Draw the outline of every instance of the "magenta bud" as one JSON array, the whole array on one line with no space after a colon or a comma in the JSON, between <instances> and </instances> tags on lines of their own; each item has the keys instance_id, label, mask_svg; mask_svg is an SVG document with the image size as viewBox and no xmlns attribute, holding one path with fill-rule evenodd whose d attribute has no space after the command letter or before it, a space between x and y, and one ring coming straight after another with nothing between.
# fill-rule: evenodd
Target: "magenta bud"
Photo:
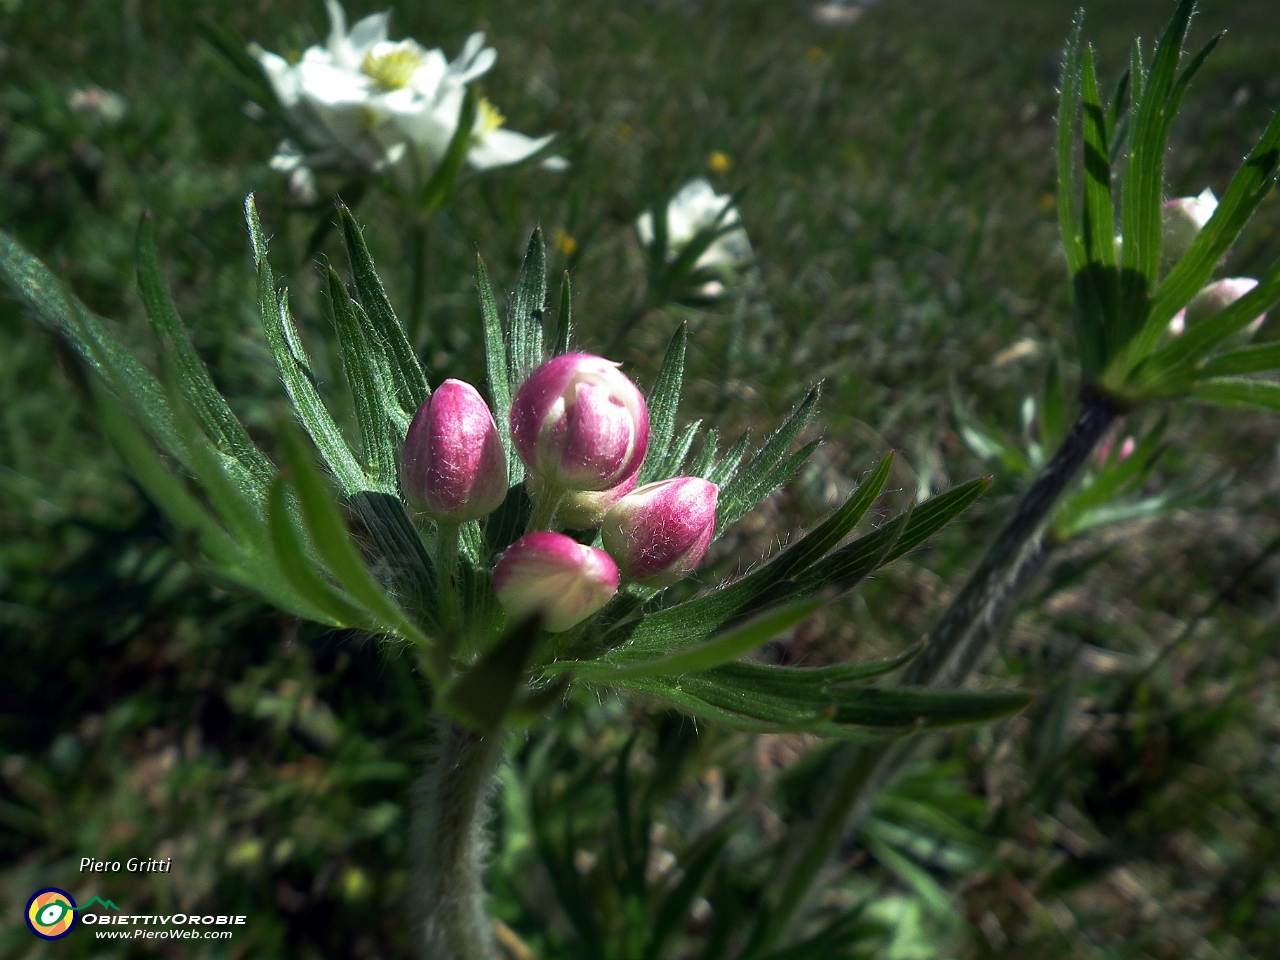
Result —
<instances>
[{"instance_id":1,"label":"magenta bud","mask_svg":"<svg viewBox=\"0 0 1280 960\"><path fill-rule=\"evenodd\" d=\"M1206 286L1170 321L1169 330L1175 335L1181 335L1188 326L1193 326L1219 314L1257 287L1258 281L1252 278L1224 278ZM1248 329L1250 333L1255 332L1265 319L1265 313L1250 322Z\"/></svg>"},{"instance_id":2,"label":"magenta bud","mask_svg":"<svg viewBox=\"0 0 1280 960\"><path fill-rule=\"evenodd\" d=\"M1165 203L1162 210L1162 262L1167 268L1182 259L1204 227L1212 217L1218 206L1217 198L1209 187L1198 196L1178 198Z\"/></svg>"},{"instance_id":3,"label":"magenta bud","mask_svg":"<svg viewBox=\"0 0 1280 960\"><path fill-rule=\"evenodd\" d=\"M401 458L401 486L405 499L415 511L426 513L440 522L459 523L484 517L501 505L507 495L508 479L504 450L495 422L485 401L472 385L449 378L423 403L410 425Z\"/></svg>"},{"instance_id":4,"label":"magenta bud","mask_svg":"<svg viewBox=\"0 0 1280 960\"><path fill-rule=\"evenodd\" d=\"M619 573L614 561L604 551L580 544L564 534L543 531L526 534L508 548L494 570L493 585L500 602L510 618L520 619L535 613L542 614L544 628L552 633L567 630L596 613L615 595L619 585Z\"/></svg>"},{"instance_id":5,"label":"magenta bud","mask_svg":"<svg viewBox=\"0 0 1280 960\"><path fill-rule=\"evenodd\" d=\"M530 470L551 484L572 491L604 491L617 486L639 470L645 454L649 430L647 409L642 394L611 360L587 354L564 354L540 366L519 389L511 409L511 435L517 453Z\"/></svg>"},{"instance_id":6,"label":"magenta bud","mask_svg":"<svg viewBox=\"0 0 1280 960\"><path fill-rule=\"evenodd\" d=\"M625 496L606 514L601 529L604 547L617 563L624 576L645 586L664 587L676 582L694 570L703 559L715 530L718 489L715 484L696 477L679 477L646 485Z\"/></svg>"},{"instance_id":7,"label":"magenta bud","mask_svg":"<svg viewBox=\"0 0 1280 960\"><path fill-rule=\"evenodd\" d=\"M606 514L616 503L636 488L639 473L634 473L620 484L607 490L599 491L569 491L561 501L556 515L558 525L568 529L582 530L598 527Z\"/></svg>"}]
</instances>

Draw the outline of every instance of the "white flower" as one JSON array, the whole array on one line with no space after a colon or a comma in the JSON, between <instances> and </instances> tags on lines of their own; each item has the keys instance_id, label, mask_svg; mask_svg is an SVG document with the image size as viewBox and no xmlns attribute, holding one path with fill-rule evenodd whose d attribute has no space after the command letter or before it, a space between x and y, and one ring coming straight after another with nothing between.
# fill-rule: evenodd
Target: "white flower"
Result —
<instances>
[{"instance_id":1,"label":"white flower","mask_svg":"<svg viewBox=\"0 0 1280 960\"><path fill-rule=\"evenodd\" d=\"M388 12L362 18L348 32L344 10L336 0L326 0L331 27L326 45L309 47L296 64L258 47L251 48L308 151L279 152L271 165L292 175L299 165L389 172L407 189L420 184L438 167L457 128L467 84L489 71L496 60L496 50L485 46L483 33L472 33L458 58L451 63L440 49L426 49L413 40L388 40ZM474 169L485 170L521 162L545 147L553 137L531 138L503 128L503 117L486 101L481 99L467 160ZM543 164L554 169L558 157Z\"/></svg>"},{"instance_id":2,"label":"white flower","mask_svg":"<svg viewBox=\"0 0 1280 960\"><path fill-rule=\"evenodd\" d=\"M107 125L115 125L123 120L128 110L128 104L122 95L94 85L84 88L73 89L68 95L67 100L68 107L75 112L87 115Z\"/></svg>"},{"instance_id":3,"label":"white flower","mask_svg":"<svg viewBox=\"0 0 1280 960\"><path fill-rule=\"evenodd\" d=\"M741 223L741 217L730 196L717 194L706 178L697 178L685 184L670 201L667 210L667 258L673 261L701 229L723 227ZM751 259L751 247L745 228L739 227L717 237L699 257L694 268L737 268ZM654 242L653 212L647 211L636 220L636 230L641 243L647 247Z\"/></svg>"}]
</instances>

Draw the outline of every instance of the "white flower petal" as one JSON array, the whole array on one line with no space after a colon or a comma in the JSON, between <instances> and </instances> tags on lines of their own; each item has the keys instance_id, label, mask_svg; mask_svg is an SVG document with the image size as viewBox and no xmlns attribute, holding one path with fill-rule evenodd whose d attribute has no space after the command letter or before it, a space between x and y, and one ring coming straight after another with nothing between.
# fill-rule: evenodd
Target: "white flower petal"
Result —
<instances>
[{"instance_id":1,"label":"white flower petal","mask_svg":"<svg viewBox=\"0 0 1280 960\"><path fill-rule=\"evenodd\" d=\"M565 172L570 168L571 164L566 158L558 155L550 155L541 161L539 165L541 168L551 172Z\"/></svg>"},{"instance_id":2,"label":"white flower petal","mask_svg":"<svg viewBox=\"0 0 1280 960\"><path fill-rule=\"evenodd\" d=\"M387 41L390 12L383 12L366 16L356 23L346 38L348 47L358 60L356 66L363 62L364 56L376 45Z\"/></svg>"},{"instance_id":3,"label":"white flower petal","mask_svg":"<svg viewBox=\"0 0 1280 960\"><path fill-rule=\"evenodd\" d=\"M496 50L492 48L485 48L463 69L454 73L455 79L461 83L468 83L488 72L496 62L497 56Z\"/></svg>"},{"instance_id":4,"label":"white flower petal","mask_svg":"<svg viewBox=\"0 0 1280 960\"><path fill-rule=\"evenodd\" d=\"M478 170L487 170L519 163L538 152L554 139L554 134L533 139L517 132L499 128L483 136L471 149L468 154L468 161L472 167Z\"/></svg>"},{"instance_id":5,"label":"white flower petal","mask_svg":"<svg viewBox=\"0 0 1280 960\"><path fill-rule=\"evenodd\" d=\"M373 90L372 81L363 74L324 64L304 61L297 67L302 96L311 101L327 105L363 103L370 99Z\"/></svg>"},{"instance_id":6,"label":"white flower petal","mask_svg":"<svg viewBox=\"0 0 1280 960\"><path fill-rule=\"evenodd\" d=\"M346 33L346 21L345 10L337 0L325 0L326 8L330 23L330 34L328 44L331 50L341 45L345 39Z\"/></svg>"},{"instance_id":7,"label":"white flower petal","mask_svg":"<svg viewBox=\"0 0 1280 960\"><path fill-rule=\"evenodd\" d=\"M269 81L278 100L286 109L291 108L298 102L300 91L300 81L296 71L284 58L258 47L252 50Z\"/></svg>"},{"instance_id":8,"label":"white flower petal","mask_svg":"<svg viewBox=\"0 0 1280 960\"><path fill-rule=\"evenodd\" d=\"M448 70L448 64L443 51L437 48L423 52L421 65L416 69L410 82L410 87L420 95L434 102L441 93L440 88Z\"/></svg>"}]
</instances>

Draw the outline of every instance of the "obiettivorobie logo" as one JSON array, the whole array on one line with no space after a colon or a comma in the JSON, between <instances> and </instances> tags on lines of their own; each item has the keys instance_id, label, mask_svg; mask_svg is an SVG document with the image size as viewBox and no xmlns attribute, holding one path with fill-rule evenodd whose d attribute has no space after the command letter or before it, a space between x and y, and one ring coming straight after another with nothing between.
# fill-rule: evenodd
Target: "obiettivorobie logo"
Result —
<instances>
[{"instance_id":1,"label":"obiettivorobie logo","mask_svg":"<svg viewBox=\"0 0 1280 960\"><path fill-rule=\"evenodd\" d=\"M33 894L27 903L26 917L29 928L38 937L48 940L56 940L67 936L76 925L77 913L87 909L97 903L108 909L120 910L113 902L95 896L83 906L78 906L70 894L58 888L45 888Z\"/></svg>"},{"instance_id":2,"label":"obiettivorobie logo","mask_svg":"<svg viewBox=\"0 0 1280 960\"><path fill-rule=\"evenodd\" d=\"M243 915L199 915L195 914L149 915L123 914L114 902L95 896L81 906L64 890L50 887L39 890L28 901L26 915L28 927L36 936L46 940L58 940L68 935L77 925L79 914L97 904L104 910L117 911L115 916L108 913L86 913L82 921L88 925L108 925L133 929L99 931L96 937L164 939L226 939L232 936L231 930L201 930L189 928L245 924L248 918ZM188 926L186 930L167 930L145 929L158 926Z\"/></svg>"}]
</instances>

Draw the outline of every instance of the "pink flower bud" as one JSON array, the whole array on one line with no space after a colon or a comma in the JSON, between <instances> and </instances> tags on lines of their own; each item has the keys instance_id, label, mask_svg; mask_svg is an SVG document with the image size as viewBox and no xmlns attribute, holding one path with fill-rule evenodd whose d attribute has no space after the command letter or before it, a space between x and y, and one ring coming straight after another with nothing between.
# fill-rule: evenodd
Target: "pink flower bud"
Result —
<instances>
[{"instance_id":1,"label":"pink flower bud","mask_svg":"<svg viewBox=\"0 0 1280 960\"><path fill-rule=\"evenodd\" d=\"M414 510L426 513L437 520L455 523L478 519L492 512L504 501L509 487L505 455L495 422L485 401L472 385L449 378L423 403L410 425L401 458L401 487L406 500Z\"/></svg>"},{"instance_id":2,"label":"pink flower bud","mask_svg":"<svg viewBox=\"0 0 1280 960\"><path fill-rule=\"evenodd\" d=\"M564 631L590 617L608 603L619 587L618 567L604 551L580 544L564 534L541 531L525 535L507 549L493 572L493 585L499 600L510 618L519 619L538 612L543 616L543 628L551 632Z\"/></svg>"},{"instance_id":3,"label":"pink flower bud","mask_svg":"<svg viewBox=\"0 0 1280 960\"><path fill-rule=\"evenodd\" d=\"M1188 325L1194 325L1209 319L1222 312L1257 287L1258 281L1252 278L1227 278L1212 283L1204 288L1170 321L1169 330L1175 336L1183 334ZM1251 321L1248 327L1250 333L1256 332L1266 318L1265 313Z\"/></svg>"},{"instance_id":4,"label":"pink flower bud","mask_svg":"<svg viewBox=\"0 0 1280 960\"><path fill-rule=\"evenodd\" d=\"M529 469L554 485L570 490L601 491L613 488L639 470L645 454L649 430L647 409L642 395L614 362L588 354L566 354L550 360L533 372L517 393L511 411L511 434L517 452Z\"/></svg>"},{"instance_id":5,"label":"pink flower bud","mask_svg":"<svg viewBox=\"0 0 1280 960\"><path fill-rule=\"evenodd\" d=\"M1190 248L1195 239L1214 214L1218 205L1217 198L1209 187L1198 196L1179 198L1165 202L1162 213L1162 260L1165 266L1170 266L1180 260Z\"/></svg>"},{"instance_id":6,"label":"pink flower bud","mask_svg":"<svg viewBox=\"0 0 1280 960\"><path fill-rule=\"evenodd\" d=\"M556 517L558 525L568 529L583 530L598 527L609 509L621 499L635 489L639 473L633 474L619 485L604 491L571 491L566 494L560 503Z\"/></svg>"},{"instance_id":7,"label":"pink flower bud","mask_svg":"<svg viewBox=\"0 0 1280 960\"><path fill-rule=\"evenodd\" d=\"M627 578L646 586L663 587L674 583L695 569L704 557L715 529L717 486L700 478L678 477L643 486L622 498L605 516L602 527L603 544Z\"/></svg>"}]
</instances>

